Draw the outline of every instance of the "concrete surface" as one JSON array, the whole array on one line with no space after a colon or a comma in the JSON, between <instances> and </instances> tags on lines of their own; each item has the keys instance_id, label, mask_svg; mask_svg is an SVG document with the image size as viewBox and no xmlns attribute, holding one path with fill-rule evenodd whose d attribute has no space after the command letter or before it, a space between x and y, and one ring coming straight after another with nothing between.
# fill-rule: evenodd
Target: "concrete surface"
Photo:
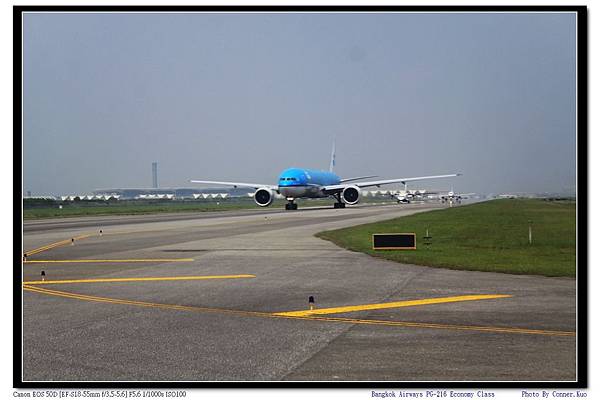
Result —
<instances>
[{"instance_id":1,"label":"concrete surface","mask_svg":"<svg viewBox=\"0 0 600 400\"><path fill-rule=\"evenodd\" d=\"M173 381L273 380L312 381L383 381L576 380L576 337L567 333L576 331L575 280L447 270L395 263L344 250L313 236L315 232L401 216L430 209L431 205L392 205L291 211L248 211L219 214L84 218L24 223L24 250L29 250L84 234L92 236L30 255L27 260L121 260L193 258L183 262L61 263L26 263L23 268L23 281L39 280L43 269L47 280L201 276L251 274L256 278L199 280L76 283L28 286L55 292L23 290L23 380L32 381L168 380ZM308 309L308 296L314 296L317 308L335 307L467 295L472 294L507 294L513 297L353 312L301 319L275 318L270 313ZM505 328L531 329L532 334ZM478 327L493 327L489 332Z\"/></svg>"}]
</instances>

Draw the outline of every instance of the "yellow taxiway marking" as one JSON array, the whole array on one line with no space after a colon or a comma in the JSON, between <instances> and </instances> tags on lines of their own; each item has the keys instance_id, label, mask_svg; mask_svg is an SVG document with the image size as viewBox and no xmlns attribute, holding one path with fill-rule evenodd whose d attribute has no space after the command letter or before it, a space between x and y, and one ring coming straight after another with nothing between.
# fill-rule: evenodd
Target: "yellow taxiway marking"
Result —
<instances>
[{"instance_id":1,"label":"yellow taxiway marking","mask_svg":"<svg viewBox=\"0 0 600 400\"><path fill-rule=\"evenodd\" d=\"M565 331L545 330L524 328L502 327L467 325L440 324L436 323L417 322L395 321L345 318L321 317L291 317L283 316L283 318L292 318L336 322L341 322L359 324L391 326L421 328L474 331L496 333L508 333L529 334L555 336L575 336L577 332Z\"/></svg>"},{"instance_id":2,"label":"yellow taxiway marking","mask_svg":"<svg viewBox=\"0 0 600 400\"><path fill-rule=\"evenodd\" d=\"M207 276L190 276L168 277L153 277L131 278L104 278L92 279L70 280L56 280L34 281L26 281L22 283L25 285L35 285L58 284L85 283L123 282L157 281L167 281L190 280L228 279L251 278L255 278L255 275L246 274L242 275L229 275Z\"/></svg>"},{"instance_id":3,"label":"yellow taxiway marking","mask_svg":"<svg viewBox=\"0 0 600 400\"><path fill-rule=\"evenodd\" d=\"M52 249L53 248L70 244L72 242L71 238L57 242L48 244L32 250L27 251L23 252L28 256ZM111 235L120 235L125 234L143 232L141 231L117 231L115 232L103 232L102 234L98 233L92 233L79 235L72 238L76 241L79 240L94 236Z\"/></svg>"},{"instance_id":4,"label":"yellow taxiway marking","mask_svg":"<svg viewBox=\"0 0 600 400\"><path fill-rule=\"evenodd\" d=\"M124 263L147 262L190 262L195 260L192 258L168 258L166 259L91 259L69 260L29 260L23 262L25 263Z\"/></svg>"},{"instance_id":5,"label":"yellow taxiway marking","mask_svg":"<svg viewBox=\"0 0 600 400\"><path fill-rule=\"evenodd\" d=\"M554 336L565 336L574 337L577 332L505 327L477 326L444 324L415 322L393 321L360 319L285 315L274 313L244 311L192 306L188 306L154 303L119 299L99 297L59 291L27 285L23 285L23 290L49 295L88 301L145 307L195 312L208 312L258 317L296 319L300 320L343 323L377 325L401 327L406 327L450 330L473 331L495 333L528 334Z\"/></svg>"},{"instance_id":6,"label":"yellow taxiway marking","mask_svg":"<svg viewBox=\"0 0 600 400\"><path fill-rule=\"evenodd\" d=\"M29 256L35 254L52 249L53 248L70 244L72 242L71 238L61 241L53 243L28 251L24 252ZM85 235L80 235L72 238L72 239L79 240L92 236L91 234L83 234Z\"/></svg>"},{"instance_id":7,"label":"yellow taxiway marking","mask_svg":"<svg viewBox=\"0 0 600 400\"><path fill-rule=\"evenodd\" d=\"M323 315L372 310L406 307L435 304L468 301L513 297L510 295L464 295L460 296L412 300L384 303L347 306L308 310L282 312L276 313L276 315L283 316L301 316Z\"/></svg>"},{"instance_id":8,"label":"yellow taxiway marking","mask_svg":"<svg viewBox=\"0 0 600 400\"><path fill-rule=\"evenodd\" d=\"M231 310L204 307L188 306L155 303L118 299L86 295L60 291L37 287L23 284L23 290L35 292L56 296L76 299L88 301L137 306L144 307L179 310L190 311L215 312L221 313L270 317L270 313Z\"/></svg>"}]
</instances>

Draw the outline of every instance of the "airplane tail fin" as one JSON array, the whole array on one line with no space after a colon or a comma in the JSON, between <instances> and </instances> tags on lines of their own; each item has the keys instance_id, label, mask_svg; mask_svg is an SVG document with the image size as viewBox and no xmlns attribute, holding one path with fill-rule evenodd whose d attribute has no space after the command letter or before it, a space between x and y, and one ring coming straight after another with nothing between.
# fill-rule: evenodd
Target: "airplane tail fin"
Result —
<instances>
[{"instance_id":1,"label":"airplane tail fin","mask_svg":"<svg viewBox=\"0 0 600 400\"><path fill-rule=\"evenodd\" d=\"M329 172L333 172L334 171L335 163L335 140L334 138L333 144L331 156L330 163Z\"/></svg>"}]
</instances>

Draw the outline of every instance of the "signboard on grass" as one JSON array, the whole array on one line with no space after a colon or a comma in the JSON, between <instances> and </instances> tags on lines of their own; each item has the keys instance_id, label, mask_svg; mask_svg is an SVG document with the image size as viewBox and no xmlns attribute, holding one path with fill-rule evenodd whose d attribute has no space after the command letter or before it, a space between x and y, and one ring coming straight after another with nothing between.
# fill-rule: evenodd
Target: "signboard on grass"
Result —
<instances>
[{"instance_id":1,"label":"signboard on grass","mask_svg":"<svg viewBox=\"0 0 600 400\"><path fill-rule=\"evenodd\" d=\"M416 233L384 233L382 234L372 234L372 242L373 250L412 250L416 249Z\"/></svg>"}]
</instances>

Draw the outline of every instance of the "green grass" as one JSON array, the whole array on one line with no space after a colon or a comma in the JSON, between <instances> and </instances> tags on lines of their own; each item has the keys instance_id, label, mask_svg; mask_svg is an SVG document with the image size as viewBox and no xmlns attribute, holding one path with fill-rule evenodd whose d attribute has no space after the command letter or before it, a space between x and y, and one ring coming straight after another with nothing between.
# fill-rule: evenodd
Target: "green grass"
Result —
<instances>
[{"instance_id":1,"label":"green grass","mask_svg":"<svg viewBox=\"0 0 600 400\"><path fill-rule=\"evenodd\" d=\"M62 209L57 206L49 207L25 208L22 215L25 220L34 219L88 216L119 215L128 215L183 212L203 212L232 210L257 207L247 202L221 202L218 206L216 202L196 203L174 203L170 204L161 202L154 204L122 204L118 203L101 205L102 204L64 204Z\"/></svg>"},{"instance_id":2,"label":"green grass","mask_svg":"<svg viewBox=\"0 0 600 400\"><path fill-rule=\"evenodd\" d=\"M84 201L72 202L48 202L35 206L28 203L24 203L23 217L25 220L68 217L122 215L154 214L161 213L194 212L206 212L223 211L259 208L252 198L235 198L222 200L174 201L168 201L128 200L109 202ZM301 199L297 201L300 208L305 207L333 206L334 199ZM286 202L285 200L276 200L267 209L279 208L283 209ZM378 198L376 202L382 202ZM59 203L63 208L59 209Z\"/></svg>"},{"instance_id":3,"label":"green grass","mask_svg":"<svg viewBox=\"0 0 600 400\"><path fill-rule=\"evenodd\" d=\"M437 210L386 221L319 233L318 237L331 241L344 248L403 263L456 269L553 276L574 277L576 268L576 205L574 201L552 202L542 200L508 199L497 200L459 207ZM372 233L394 233L415 232L417 236L417 250L372 250ZM532 220L533 244L528 244L528 220ZM427 229L433 238L431 246L426 246L423 239Z\"/></svg>"}]
</instances>

